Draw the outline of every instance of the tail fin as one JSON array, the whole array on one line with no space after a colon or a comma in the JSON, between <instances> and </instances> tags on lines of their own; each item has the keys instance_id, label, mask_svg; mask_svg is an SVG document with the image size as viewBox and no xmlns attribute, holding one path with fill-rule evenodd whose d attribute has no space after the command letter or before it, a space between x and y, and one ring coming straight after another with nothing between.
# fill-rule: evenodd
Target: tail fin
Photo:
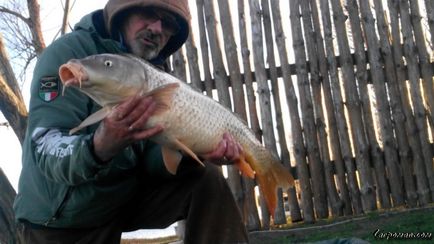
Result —
<instances>
[{"instance_id":1,"label":"tail fin","mask_svg":"<svg viewBox=\"0 0 434 244\"><path fill-rule=\"evenodd\" d=\"M246 159L249 164L252 165L256 172L256 178L261 194L263 194L268 209L270 214L274 215L277 203L277 188L280 187L286 190L290 187L294 187L294 179L288 170L281 164L279 160L274 157L270 152L263 148L262 156L259 160L255 158L250 155L246 155Z\"/></svg>"},{"instance_id":2,"label":"tail fin","mask_svg":"<svg viewBox=\"0 0 434 244\"><path fill-rule=\"evenodd\" d=\"M235 164L239 170L243 175L252 179L256 178L255 177L255 173L254 171L248 163L247 161L246 163L246 159L244 155L240 155L242 156L237 160L236 159Z\"/></svg>"}]
</instances>

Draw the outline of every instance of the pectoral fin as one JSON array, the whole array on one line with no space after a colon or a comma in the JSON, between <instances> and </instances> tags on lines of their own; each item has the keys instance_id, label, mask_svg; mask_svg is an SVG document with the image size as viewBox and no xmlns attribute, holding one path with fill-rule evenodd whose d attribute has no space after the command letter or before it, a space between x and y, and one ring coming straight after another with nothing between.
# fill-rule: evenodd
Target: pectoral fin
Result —
<instances>
[{"instance_id":1,"label":"pectoral fin","mask_svg":"<svg viewBox=\"0 0 434 244\"><path fill-rule=\"evenodd\" d=\"M143 94L143 96L149 96L153 97L155 101L157 106L155 112L154 110L154 115L157 115L170 109L170 107L174 93L179 88L180 84L176 83L169 83L156 88L152 90L147 93Z\"/></svg>"},{"instance_id":2,"label":"pectoral fin","mask_svg":"<svg viewBox=\"0 0 434 244\"><path fill-rule=\"evenodd\" d=\"M164 163L166 167L166 168L171 174L175 175L177 171L177 169L182 158L182 154L178 151L164 146L162 148L162 152Z\"/></svg>"},{"instance_id":3,"label":"pectoral fin","mask_svg":"<svg viewBox=\"0 0 434 244\"><path fill-rule=\"evenodd\" d=\"M174 139L173 143L177 146L176 147L184 152L194 159L200 164L203 166L205 166L204 164L193 151L180 141L178 139Z\"/></svg>"},{"instance_id":4,"label":"pectoral fin","mask_svg":"<svg viewBox=\"0 0 434 244\"><path fill-rule=\"evenodd\" d=\"M70 130L69 134L71 135L84 128L88 126L98 122L104 119L110 113L111 109L111 107L103 107L103 108L94 113L88 117L83 121L82 121L80 125Z\"/></svg>"}]
</instances>

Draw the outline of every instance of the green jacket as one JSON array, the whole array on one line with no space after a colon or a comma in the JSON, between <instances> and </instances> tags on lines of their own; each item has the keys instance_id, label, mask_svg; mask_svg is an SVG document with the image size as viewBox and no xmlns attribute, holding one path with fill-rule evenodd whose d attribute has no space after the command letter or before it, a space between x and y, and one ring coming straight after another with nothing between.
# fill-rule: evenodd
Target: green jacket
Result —
<instances>
[{"instance_id":1,"label":"green jacket","mask_svg":"<svg viewBox=\"0 0 434 244\"><path fill-rule=\"evenodd\" d=\"M143 168L151 174L167 175L162 159L160 147L150 142L141 142L127 148L106 165L99 164L92 152L92 137L97 125L81 130L78 134L70 136L68 132L100 107L85 95L73 88L67 89L62 96L62 86L58 76L59 66L73 58L80 58L99 53L119 53L123 51L119 43L106 37L101 9L84 17L75 27L74 31L60 38L47 47L37 61L32 82L27 135L23 146L22 167L17 196L14 205L16 220L50 227L77 228L95 227L104 224L117 214L117 209L127 203L138 190L138 182L140 177L135 169L138 163L143 163Z\"/></svg>"}]
</instances>

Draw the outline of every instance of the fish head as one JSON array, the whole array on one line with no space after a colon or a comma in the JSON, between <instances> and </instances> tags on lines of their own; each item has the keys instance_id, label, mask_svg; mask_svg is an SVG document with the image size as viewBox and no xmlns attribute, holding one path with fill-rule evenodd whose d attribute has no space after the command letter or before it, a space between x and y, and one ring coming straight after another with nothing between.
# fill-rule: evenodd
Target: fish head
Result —
<instances>
[{"instance_id":1,"label":"fish head","mask_svg":"<svg viewBox=\"0 0 434 244\"><path fill-rule=\"evenodd\" d=\"M70 59L67 63L60 66L59 71L59 75L64 87L75 87L90 97L96 102L102 106L119 103L123 101L127 98L137 94L146 92L147 88L145 72L140 72L144 69L142 63L127 56L108 54L99 54L80 59Z\"/></svg>"}]
</instances>

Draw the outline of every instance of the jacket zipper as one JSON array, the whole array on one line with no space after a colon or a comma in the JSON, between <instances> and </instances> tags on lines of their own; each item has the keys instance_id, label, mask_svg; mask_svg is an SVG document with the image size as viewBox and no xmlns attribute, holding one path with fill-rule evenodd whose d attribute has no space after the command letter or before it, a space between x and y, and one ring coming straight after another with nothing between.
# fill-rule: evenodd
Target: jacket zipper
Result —
<instances>
[{"instance_id":1,"label":"jacket zipper","mask_svg":"<svg viewBox=\"0 0 434 244\"><path fill-rule=\"evenodd\" d=\"M63 199L53 216L44 223L45 226L47 226L51 223L57 220L60 215L62 211L66 205L67 202L71 196L72 195L73 187L68 187L67 191L64 198Z\"/></svg>"}]
</instances>

